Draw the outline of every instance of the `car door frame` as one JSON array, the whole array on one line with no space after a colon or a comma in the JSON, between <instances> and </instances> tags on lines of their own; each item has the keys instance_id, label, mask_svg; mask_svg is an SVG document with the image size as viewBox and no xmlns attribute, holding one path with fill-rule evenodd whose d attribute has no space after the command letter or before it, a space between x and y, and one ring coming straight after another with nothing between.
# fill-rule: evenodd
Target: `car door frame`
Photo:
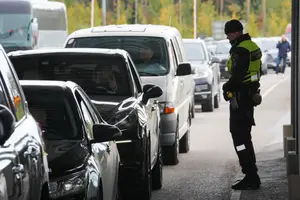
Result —
<instances>
[{"instance_id":1,"label":"car door frame","mask_svg":"<svg viewBox=\"0 0 300 200\"><path fill-rule=\"evenodd\" d=\"M102 161L105 165L108 168L104 169L103 166L98 166L100 171L101 168L101 173L102 182L106 180L110 180L110 183L107 184L108 185L102 184L103 190L103 198L106 199L112 199L114 198L117 191L118 185L118 173L114 173L117 171L118 172L119 163L117 163L116 154L118 153L115 141L109 141L107 142L95 143L91 145L92 150L93 154L97 154L97 158L99 158L99 156L103 156L107 159ZM92 103L81 87L78 86L74 88L74 95L77 91L79 95L84 104L87 109L88 113L91 118L93 122L93 125L99 123L101 123L98 115ZM84 117L82 109L80 103L75 95L79 108L80 108L83 119L84 119ZM112 186L111 190L106 188L106 186ZM115 168L111 168L111 166L115 166ZM114 182L113 186L111 183ZM90 139L92 138L87 138ZM106 192L109 191L108 193Z\"/></svg>"},{"instance_id":2,"label":"car door frame","mask_svg":"<svg viewBox=\"0 0 300 200\"><path fill-rule=\"evenodd\" d=\"M155 164L157 159L158 153L158 148L160 141L160 136L158 131L158 127L160 122L160 116L158 104L158 101L154 99L149 99L146 104L142 103L142 99L143 93L141 81L133 61L132 60L129 54L127 54L127 63L130 70L131 78L132 76L132 81L135 86L136 90L137 90L136 97L139 102L140 105L144 104L148 119L148 127L150 131L151 151L151 169Z\"/></svg>"}]
</instances>

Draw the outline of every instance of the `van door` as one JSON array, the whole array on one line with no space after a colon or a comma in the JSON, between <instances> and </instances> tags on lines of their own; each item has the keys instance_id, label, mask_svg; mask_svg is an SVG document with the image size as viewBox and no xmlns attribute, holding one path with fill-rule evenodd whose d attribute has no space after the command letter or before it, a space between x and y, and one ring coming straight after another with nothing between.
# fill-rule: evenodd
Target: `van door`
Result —
<instances>
[{"instance_id":1,"label":"van door","mask_svg":"<svg viewBox=\"0 0 300 200\"><path fill-rule=\"evenodd\" d=\"M178 81L177 88L173 88L173 90L176 94L176 103L175 108L176 108L179 119L179 130L184 126L185 119L184 112L185 108L184 107L184 100L185 98L183 94L184 92L184 76L176 76L173 78L178 79ZM176 46L175 39L172 38L171 41L171 47L174 54L176 65L176 69L177 71L178 64L182 62L182 58L180 54L180 52ZM179 131L179 137L181 137L181 132Z\"/></svg>"}]
</instances>

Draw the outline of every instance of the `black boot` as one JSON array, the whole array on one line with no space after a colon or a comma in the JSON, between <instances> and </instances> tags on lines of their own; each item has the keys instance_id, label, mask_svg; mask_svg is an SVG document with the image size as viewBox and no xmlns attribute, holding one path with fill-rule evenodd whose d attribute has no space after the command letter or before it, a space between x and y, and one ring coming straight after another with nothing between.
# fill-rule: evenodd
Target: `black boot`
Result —
<instances>
[{"instance_id":1,"label":"black boot","mask_svg":"<svg viewBox=\"0 0 300 200\"><path fill-rule=\"evenodd\" d=\"M237 190L254 190L259 189L261 184L260 178L257 174L255 175L246 175L242 180L237 183L233 185L232 184L232 189Z\"/></svg>"}]
</instances>

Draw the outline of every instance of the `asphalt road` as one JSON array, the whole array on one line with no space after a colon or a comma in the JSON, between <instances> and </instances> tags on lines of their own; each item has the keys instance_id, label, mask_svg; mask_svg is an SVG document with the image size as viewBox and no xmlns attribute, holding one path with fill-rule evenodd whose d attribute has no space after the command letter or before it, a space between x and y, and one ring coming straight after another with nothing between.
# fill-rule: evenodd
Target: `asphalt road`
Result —
<instances>
[{"instance_id":1,"label":"asphalt road","mask_svg":"<svg viewBox=\"0 0 300 200\"><path fill-rule=\"evenodd\" d=\"M192 122L191 133L191 149L189 153L180 155L180 163L176 166L164 166L164 184L162 189L158 191L153 191L153 195L152 200L230 200L232 195L231 185L235 182L236 178L240 171L237 159L232 143L231 135L228 130L229 114L228 103L222 99L220 107L211 113L201 113L201 106L197 106L196 115ZM282 130L282 117L287 115L290 106L290 69L288 69L285 75L277 75L271 72L267 75L262 77L261 84L261 89L263 97L263 103L255 109L255 114L257 126L253 128L252 135L257 153L265 146L272 142L275 137L274 132L274 128Z\"/></svg>"}]
</instances>

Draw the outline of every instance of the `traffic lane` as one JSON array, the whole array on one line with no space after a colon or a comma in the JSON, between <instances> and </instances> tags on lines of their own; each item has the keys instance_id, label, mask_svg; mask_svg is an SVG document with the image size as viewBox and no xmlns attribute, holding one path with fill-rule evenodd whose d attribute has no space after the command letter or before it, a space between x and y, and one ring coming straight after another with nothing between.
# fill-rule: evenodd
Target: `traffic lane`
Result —
<instances>
[{"instance_id":1,"label":"traffic lane","mask_svg":"<svg viewBox=\"0 0 300 200\"><path fill-rule=\"evenodd\" d=\"M228 103L223 101L220 104L220 108L211 113L197 113L192 123L191 132L191 151L187 154L180 154L180 163L176 166L164 166L164 184L161 190L153 192L153 200L169 199L178 200L224 200L230 199L232 190L231 186L240 169L238 165L237 157L233 148L231 136L228 130L229 117L228 110ZM287 94L283 94L281 84L277 88L272 90L264 99L263 107L271 105L274 112L285 102L281 99L275 101L267 96L269 96L281 94L287 98ZM262 92L269 91L267 90L283 78L279 76L272 76L268 75L261 80ZM254 133L256 140L266 141L267 134L257 134L266 130L259 122ZM267 124L276 123L278 119L271 117L265 117L263 111L256 112L256 117ZM258 106L257 110L261 109Z\"/></svg>"}]
</instances>

